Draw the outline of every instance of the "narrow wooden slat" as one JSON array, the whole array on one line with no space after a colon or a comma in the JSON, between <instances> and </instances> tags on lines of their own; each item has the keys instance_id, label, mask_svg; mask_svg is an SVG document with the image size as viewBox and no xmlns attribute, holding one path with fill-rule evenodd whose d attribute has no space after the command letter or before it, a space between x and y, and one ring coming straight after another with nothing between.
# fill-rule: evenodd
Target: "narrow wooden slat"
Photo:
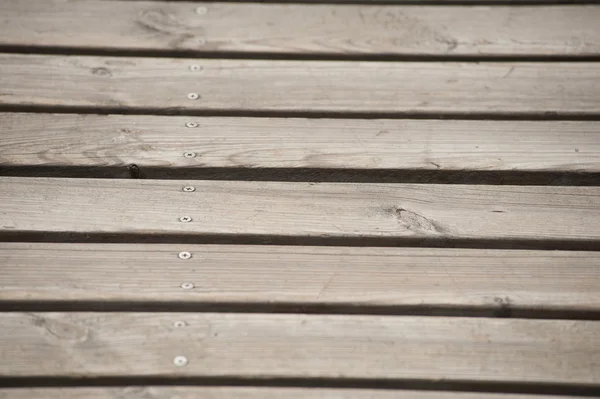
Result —
<instances>
[{"instance_id":1,"label":"narrow wooden slat","mask_svg":"<svg viewBox=\"0 0 600 399\"><path fill-rule=\"evenodd\" d=\"M189 181L24 178L2 177L0 181L0 233L16 235L29 232L133 234L169 236L220 236L241 235L245 237L295 237L378 239L427 239L540 240L595 241L600 238L600 187L548 187L392 184L310 183L211 181ZM182 192L185 185L195 186L195 192ZM179 220L184 216L192 217L192 222L183 223Z\"/></svg>"},{"instance_id":2,"label":"narrow wooden slat","mask_svg":"<svg viewBox=\"0 0 600 399\"><path fill-rule=\"evenodd\" d=\"M301 119L291 118L203 118L147 116L1 113L2 138L0 145L0 173L9 173L11 168L31 166L86 167L114 167L113 177L129 176L128 165L135 164L143 171L145 177L152 178L156 168L175 173L171 168L285 168L438 171L600 172L600 122L550 121L376 120ZM187 150L198 155L193 159L182 157ZM187 122L198 124L195 128L186 127Z\"/></svg>"},{"instance_id":3,"label":"narrow wooden slat","mask_svg":"<svg viewBox=\"0 0 600 399\"><path fill-rule=\"evenodd\" d=\"M169 303L175 307L184 303L195 304L288 305L324 304L371 308L376 307L434 309L473 309L489 315L499 314L519 317L522 311L600 311L600 252L582 252L413 248L288 247L271 246L126 244L56 244L0 243L0 303L63 302L76 303L89 300L109 307L111 303ZM178 254L183 251L191 253L191 259L179 259ZM183 283L194 283L194 290L180 288Z\"/></svg>"},{"instance_id":4,"label":"narrow wooden slat","mask_svg":"<svg viewBox=\"0 0 600 399\"><path fill-rule=\"evenodd\" d=\"M105 376L184 376L262 378L326 378L401 379L543 383L558 383L600 385L600 322L583 321L422 317L246 314L226 313L0 313L0 351L9 362L0 362L0 374L4 376L61 376L82 377ZM177 367L173 362L176 356L186 356L188 365Z\"/></svg>"},{"instance_id":5,"label":"narrow wooden slat","mask_svg":"<svg viewBox=\"0 0 600 399\"><path fill-rule=\"evenodd\" d=\"M176 399L232 399L236 398L245 399L279 398L302 399L325 398L332 399L396 399L498 399L566 399L571 397L561 396L546 396L530 395L458 392L435 392L404 390L353 389L301 388L265 388L243 387L171 387L149 386L150 387L100 388L24 388L0 389L0 399L62 399L67 398L80 399Z\"/></svg>"},{"instance_id":6,"label":"narrow wooden slat","mask_svg":"<svg viewBox=\"0 0 600 399\"><path fill-rule=\"evenodd\" d=\"M196 113L206 112L245 113L262 112L295 113L306 112L321 115L325 113L368 113L372 116L391 115L456 115L587 116L600 114L600 63L427 63L231 60L199 60L152 58L125 58L4 54L0 58L0 108L26 107L78 108L93 111ZM191 72L190 65L200 65L203 70ZM197 93L201 98L189 100L188 93Z\"/></svg>"},{"instance_id":7,"label":"narrow wooden slat","mask_svg":"<svg viewBox=\"0 0 600 399\"><path fill-rule=\"evenodd\" d=\"M600 8L593 6L536 7L438 6L342 5L202 3L198 11L198 4L189 2L76 0L65 7L63 0L45 1L7 1L0 3L0 46L32 46L92 50L109 50L207 53L222 52L297 54L381 55L419 55L438 56L445 55L492 56L600 56L600 30L596 28L600 17Z\"/></svg>"}]
</instances>

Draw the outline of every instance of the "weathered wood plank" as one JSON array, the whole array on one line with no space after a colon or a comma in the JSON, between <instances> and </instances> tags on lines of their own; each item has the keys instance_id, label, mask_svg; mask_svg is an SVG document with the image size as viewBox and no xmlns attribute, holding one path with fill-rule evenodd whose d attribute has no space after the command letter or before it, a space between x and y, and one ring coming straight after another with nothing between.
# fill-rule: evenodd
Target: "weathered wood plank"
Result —
<instances>
[{"instance_id":1,"label":"weathered wood plank","mask_svg":"<svg viewBox=\"0 0 600 399\"><path fill-rule=\"evenodd\" d=\"M91 50L155 51L196 53L217 52L296 54L381 55L395 56L412 55L440 56L444 55L491 56L600 56L600 30L596 28L600 17L600 8L590 5L554 7L550 6L515 7L511 6L437 6L343 5L204 3L200 5L188 2L76 0L65 7L63 0L44 1L6 1L0 3L0 46L36 46Z\"/></svg>"},{"instance_id":2,"label":"weathered wood plank","mask_svg":"<svg viewBox=\"0 0 600 399\"><path fill-rule=\"evenodd\" d=\"M0 173L8 173L11 168L31 166L88 167L114 167L113 177L129 176L128 166L135 163L149 179L157 167L176 173L172 168L285 168L435 171L528 172L600 172L600 121L549 121L379 120L342 120L334 119L186 117L1 113L2 139L0 143ZM197 161L182 157L185 151L195 152ZM195 128L186 127L186 123L194 123Z\"/></svg>"},{"instance_id":3,"label":"weathered wood plank","mask_svg":"<svg viewBox=\"0 0 600 399\"><path fill-rule=\"evenodd\" d=\"M597 115L600 111L600 63L441 63L351 62L245 60L128 58L2 54L0 58L0 107L5 109L51 107L84 109L94 111L196 113L209 112L234 113L247 112L309 113L321 115L329 113L369 113L373 115L480 115L574 116ZM191 65L200 65L201 71L190 71ZM199 94L199 99L188 99L189 93Z\"/></svg>"},{"instance_id":4,"label":"weathered wood plank","mask_svg":"<svg viewBox=\"0 0 600 399\"><path fill-rule=\"evenodd\" d=\"M109 307L111 303L170 303L176 307L184 303L193 304L291 305L324 304L363 307L417 308L421 311L448 309L481 310L480 314L508 314L518 317L524 311L600 311L600 252L582 252L414 248L290 247L273 246L125 244L56 244L0 243L0 302L97 302ZM179 252L189 252L191 259L179 259ZM193 283L194 289L181 289L182 283Z\"/></svg>"},{"instance_id":5,"label":"weathered wood plank","mask_svg":"<svg viewBox=\"0 0 600 399\"><path fill-rule=\"evenodd\" d=\"M81 398L90 399L195 399L222 399L229 398L252 399L275 398L306 399L320 398L339 399L393 399L397 398L402 399L548 399L548 396L508 394L455 392L434 392L407 390L387 390L373 389L291 388L225 387L174 387L149 386L142 387L54 388L22 388L0 389L0 399L30 399L34 398L47 399ZM572 397L560 396L553 396L549 399L566 399Z\"/></svg>"},{"instance_id":6,"label":"weathered wood plank","mask_svg":"<svg viewBox=\"0 0 600 399\"><path fill-rule=\"evenodd\" d=\"M541 383L600 384L600 323L591 321L375 316L213 313L13 313L0 313L0 351L9 362L0 362L0 374L6 377L13 376L187 376L261 378L362 378L514 382ZM186 357L187 365L180 367L173 364L177 355Z\"/></svg>"},{"instance_id":7,"label":"weathered wood plank","mask_svg":"<svg viewBox=\"0 0 600 399\"><path fill-rule=\"evenodd\" d=\"M400 243L403 239L423 240L470 239L489 240L540 240L595 241L600 238L600 187L550 187L392 184L310 183L214 181L123 180L27 178L1 177L0 182L0 233L13 235L28 232L131 234L198 237L205 235L216 237L239 235L252 238L282 236L293 240L301 237L326 238L387 239ZM195 186L195 192L183 192L183 186ZM192 222L181 222L180 218L186 216L192 218Z\"/></svg>"}]
</instances>

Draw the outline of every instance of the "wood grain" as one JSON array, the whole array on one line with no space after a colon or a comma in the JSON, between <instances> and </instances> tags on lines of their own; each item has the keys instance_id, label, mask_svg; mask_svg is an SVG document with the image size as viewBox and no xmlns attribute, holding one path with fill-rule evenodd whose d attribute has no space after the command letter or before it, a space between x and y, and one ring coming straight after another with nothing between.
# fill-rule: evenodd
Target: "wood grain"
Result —
<instances>
[{"instance_id":1,"label":"wood grain","mask_svg":"<svg viewBox=\"0 0 600 399\"><path fill-rule=\"evenodd\" d=\"M203 3L199 15L197 11L198 4L186 2L77 0L64 7L64 0L44 1L5 1L0 4L0 46L36 46L68 49L174 52L198 53L231 52L243 53L372 55L400 56L409 55L441 56L446 55L475 56L600 56L600 30L596 28L600 17L600 8L590 5L554 7L550 6L456 6L346 5Z\"/></svg>"},{"instance_id":2,"label":"wood grain","mask_svg":"<svg viewBox=\"0 0 600 399\"><path fill-rule=\"evenodd\" d=\"M502 117L507 115L532 117L587 116L600 114L600 64L583 62L573 63L428 63L299 61L138 58L128 58L3 54L0 58L0 107L6 110L18 108L35 109L82 109L88 112L110 111L148 113L159 112L197 114L206 113L249 114L270 112L287 115L305 113L316 115L348 113L373 116L432 115L464 116L469 115ZM201 98L194 100L188 99L188 93L197 93ZM202 67L202 71L191 71L189 67L195 64Z\"/></svg>"},{"instance_id":3,"label":"wood grain","mask_svg":"<svg viewBox=\"0 0 600 399\"><path fill-rule=\"evenodd\" d=\"M572 321L468 318L267 314L205 313L13 313L0 313L0 351L9 362L0 362L0 373L4 376L67 376L76 377L109 376L186 376L260 378L329 378L402 379L547 383L600 385L600 323L591 321ZM185 356L189 362L183 368L173 365L175 356ZM177 321L185 323L182 327L174 326Z\"/></svg>"},{"instance_id":4,"label":"wood grain","mask_svg":"<svg viewBox=\"0 0 600 399\"><path fill-rule=\"evenodd\" d=\"M600 252L407 248L377 248L274 246L128 244L62 244L0 243L0 302L66 302L96 301L106 307L113 303L144 304L169 302L174 309L184 303L192 304L285 305L327 304L369 308L376 307L416 307L422 311L448 309L480 310L482 314L494 315L500 313L519 317L520 311L600 311ZM182 251L189 252L193 257L183 260L177 256ZM181 289L181 283L194 283L194 290Z\"/></svg>"},{"instance_id":5,"label":"wood grain","mask_svg":"<svg viewBox=\"0 0 600 399\"><path fill-rule=\"evenodd\" d=\"M453 392L435 392L404 390L359 389L307 388L267 388L245 387L181 387L142 386L121 388L111 387L87 388L22 388L0 389L0 399L30 399L34 398L53 399L73 398L98 399L214 399L236 398L245 399L280 398L305 399L323 398L334 399L391 399L395 398L404 399L548 399L548 396L508 394ZM561 396L552 396L551 399L566 399L571 397Z\"/></svg>"},{"instance_id":6,"label":"wood grain","mask_svg":"<svg viewBox=\"0 0 600 399\"><path fill-rule=\"evenodd\" d=\"M0 171L20 166L109 167L121 168L121 174L115 172L114 176L128 176L127 166L134 164L145 171L147 167L156 168L283 168L394 170L574 172L600 172L600 121L501 121L427 120L349 120L327 119L188 117L1 113L2 139L0 143ZM195 151L197 162L181 156L185 151ZM199 125L193 129L185 126L190 122ZM151 178L153 168L144 174Z\"/></svg>"},{"instance_id":7,"label":"wood grain","mask_svg":"<svg viewBox=\"0 0 600 399\"><path fill-rule=\"evenodd\" d=\"M471 186L467 185L371 184L355 184L213 181L188 181L24 178L2 177L0 181L0 232L14 234L25 232L91 233L193 236L211 235L216 236L242 235L248 237L279 236L290 237L389 239L450 239L595 240L600 239L600 187ZM195 186L195 192L182 192L183 186ZM184 216L192 217L192 222L182 223L179 219Z\"/></svg>"}]
</instances>

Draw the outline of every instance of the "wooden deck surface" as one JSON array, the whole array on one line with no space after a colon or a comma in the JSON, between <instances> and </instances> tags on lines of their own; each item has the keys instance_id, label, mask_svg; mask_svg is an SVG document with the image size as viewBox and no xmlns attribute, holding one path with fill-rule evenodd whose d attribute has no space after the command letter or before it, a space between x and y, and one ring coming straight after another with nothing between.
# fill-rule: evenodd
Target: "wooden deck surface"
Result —
<instances>
[{"instance_id":1,"label":"wooden deck surface","mask_svg":"<svg viewBox=\"0 0 600 399\"><path fill-rule=\"evenodd\" d=\"M0 358L0 399L65 398L124 399L251 398L562 399L600 394L600 5L590 1L530 0L448 0L211 2L123 0L17 0L0 2Z\"/></svg>"}]
</instances>

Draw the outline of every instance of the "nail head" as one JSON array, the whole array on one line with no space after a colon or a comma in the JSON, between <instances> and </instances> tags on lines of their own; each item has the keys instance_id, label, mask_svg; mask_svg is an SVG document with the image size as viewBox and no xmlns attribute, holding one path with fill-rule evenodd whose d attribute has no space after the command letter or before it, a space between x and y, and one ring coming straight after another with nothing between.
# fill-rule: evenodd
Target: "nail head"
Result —
<instances>
[{"instance_id":1,"label":"nail head","mask_svg":"<svg viewBox=\"0 0 600 399\"><path fill-rule=\"evenodd\" d=\"M196 64L191 64L193 65L190 65L189 69L192 71L198 71L202 70L202 67L200 65Z\"/></svg>"},{"instance_id":2,"label":"nail head","mask_svg":"<svg viewBox=\"0 0 600 399\"><path fill-rule=\"evenodd\" d=\"M181 367L187 365L188 361L188 359L184 356L176 356L173 360L173 364L176 366Z\"/></svg>"},{"instance_id":3,"label":"nail head","mask_svg":"<svg viewBox=\"0 0 600 399\"><path fill-rule=\"evenodd\" d=\"M195 287L193 283L187 282L181 284L181 288L186 289L186 290L193 289Z\"/></svg>"},{"instance_id":4,"label":"nail head","mask_svg":"<svg viewBox=\"0 0 600 399\"><path fill-rule=\"evenodd\" d=\"M200 96L196 93L189 93L187 96L187 98L191 100L195 100L199 99Z\"/></svg>"},{"instance_id":5,"label":"nail head","mask_svg":"<svg viewBox=\"0 0 600 399\"><path fill-rule=\"evenodd\" d=\"M181 251L178 255L179 258L185 260L190 259L192 256L190 252L184 251L182 253Z\"/></svg>"},{"instance_id":6,"label":"nail head","mask_svg":"<svg viewBox=\"0 0 600 399\"><path fill-rule=\"evenodd\" d=\"M177 328L182 328L186 326L188 324L184 321L175 321L173 324L174 327Z\"/></svg>"},{"instance_id":7,"label":"nail head","mask_svg":"<svg viewBox=\"0 0 600 399\"><path fill-rule=\"evenodd\" d=\"M192 218L189 216L181 216L179 220L184 223L187 223L192 221Z\"/></svg>"},{"instance_id":8,"label":"nail head","mask_svg":"<svg viewBox=\"0 0 600 399\"><path fill-rule=\"evenodd\" d=\"M197 10L195 10L198 15L206 15L208 11L208 9L207 8L203 6L200 6L195 9Z\"/></svg>"},{"instance_id":9,"label":"nail head","mask_svg":"<svg viewBox=\"0 0 600 399\"><path fill-rule=\"evenodd\" d=\"M185 186L183 189L184 192L193 192L195 191L195 187L191 186Z\"/></svg>"},{"instance_id":10,"label":"nail head","mask_svg":"<svg viewBox=\"0 0 600 399\"><path fill-rule=\"evenodd\" d=\"M186 127L191 128L195 128L199 126L199 124L195 122L187 122L185 125Z\"/></svg>"},{"instance_id":11,"label":"nail head","mask_svg":"<svg viewBox=\"0 0 600 399\"><path fill-rule=\"evenodd\" d=\"M186 152L182 155L184 155L184 157L188 158L192 158L196 156L196 153L192 152Z\"/></svg>"}]
</instances>

